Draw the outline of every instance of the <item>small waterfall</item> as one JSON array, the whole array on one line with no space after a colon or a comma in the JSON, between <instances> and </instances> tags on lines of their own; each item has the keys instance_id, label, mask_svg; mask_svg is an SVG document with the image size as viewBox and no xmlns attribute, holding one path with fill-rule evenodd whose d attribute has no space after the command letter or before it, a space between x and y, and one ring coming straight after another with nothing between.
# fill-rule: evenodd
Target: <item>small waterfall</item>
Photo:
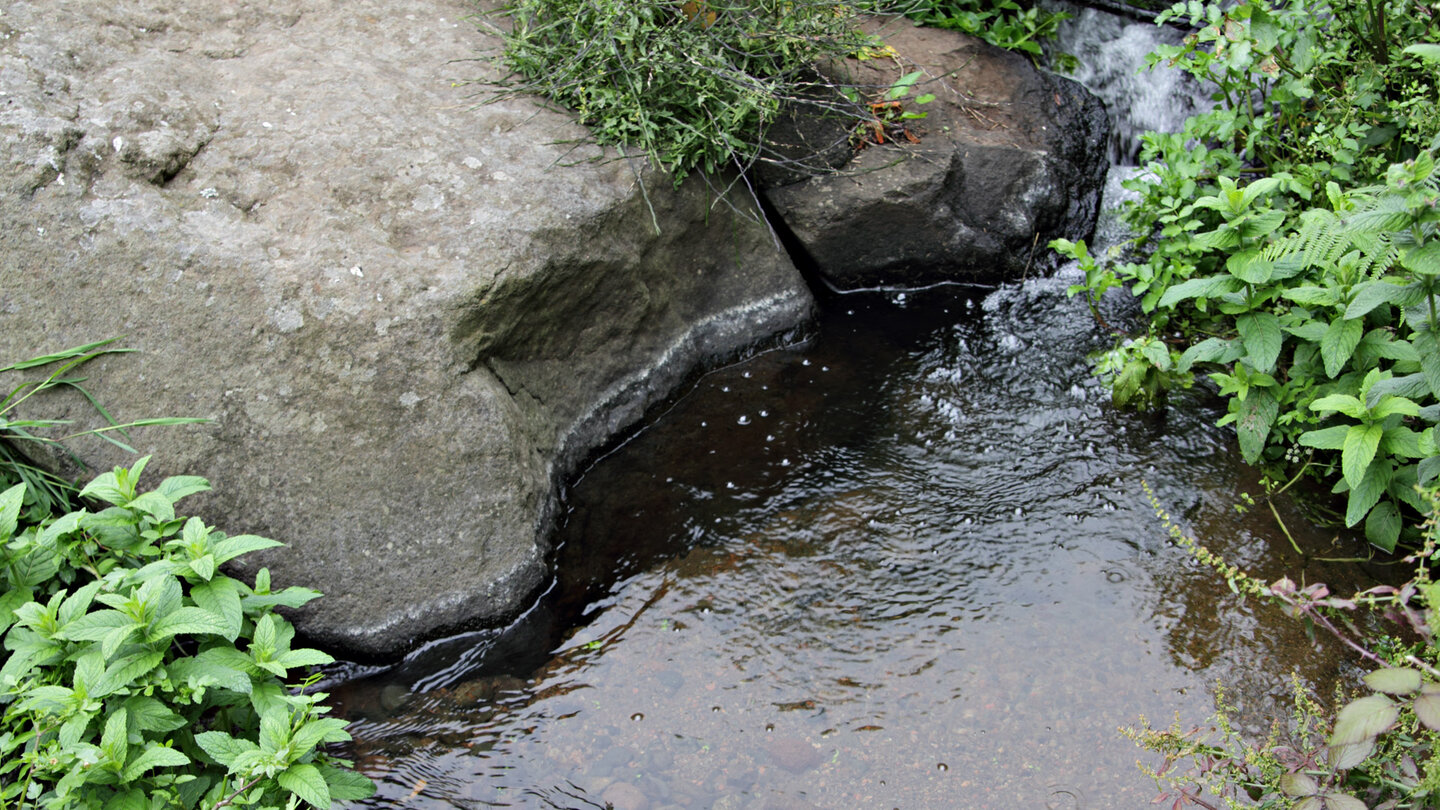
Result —
<instances>
[{"instance_id":1,"label":"small waterfall","mask_svg":"<svg viewBox=\"0 0 1440 810\"><path fill-rule=\"evenodd\" d=\"M1079 65L1068 75L1086 86L1106 103L1112 122L1110 160L1112 165L1135 165L1140 149L1140 135L1146 131L1180 132L1185 118L1209 109L1208 91L1177 69L1161 66L1145 71L1145 56L1160 44L1180 44L1184 34L1173 27L1138 21L1119 15L1058 0L1045 0L1040 5L1047 10L1068 12L1072 18L1061 23L1052 49L1075 57Z\"/></svg>"}]
</instances>

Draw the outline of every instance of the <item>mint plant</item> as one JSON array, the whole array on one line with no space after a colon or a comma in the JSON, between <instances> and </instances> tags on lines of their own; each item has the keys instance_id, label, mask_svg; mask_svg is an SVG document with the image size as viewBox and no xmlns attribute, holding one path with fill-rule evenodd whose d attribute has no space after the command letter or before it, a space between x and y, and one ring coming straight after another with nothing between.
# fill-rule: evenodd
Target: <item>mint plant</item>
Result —
<instances>
[{"instance_id":1,"label":"mint plant","mask_svg":"<svg viewBox=\"0 0 1440 810\"><path fill-rule=\"evenodd\" d=\"M96 477L78 495L109 506L35 517L22 511L27 485L21 482L0 493L0 625L7 656L0 673L0 808L81 808L133 810L240 807L270 810L331 806L333 801L369 797L374 786L324 747L349 738L344 720L326 717L325 694L312 692L310 668L333 661L321 651L293 647L294 627L274 609L301 606L320 594L297 586L274 591L263 568L251 585L221 573L220 566L244 554L280 544L254 535L227 536L199 519L177 515L174 505L185 496L210 489L204 479L188 476L169 477L149 492L137 487L148 458Z\"/></svg>"}]
</instances>

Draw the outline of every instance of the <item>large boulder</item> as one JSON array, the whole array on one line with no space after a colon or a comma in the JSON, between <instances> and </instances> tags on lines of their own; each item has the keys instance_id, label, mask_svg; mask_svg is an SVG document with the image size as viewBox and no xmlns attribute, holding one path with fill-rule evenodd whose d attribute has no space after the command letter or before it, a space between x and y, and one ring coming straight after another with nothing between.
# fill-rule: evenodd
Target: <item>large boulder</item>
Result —
<instances>
[{"instance_id":1,"label":"large boulder","mask_svg":"<svg viewBox=\"0 0 1440 810\"><path fill-rule=\"evenodd\" d=\"M858 119L833 113L840 104L803 105L771 132L778 161L759 175L769 188L763 192L819 276L838 289L920 285L944 281L991 283L1049 269L1054 262L1045 244L1056 237L1085 238L1094 227L1107 166L1105 146L1110 126L1102 103L1077 83L1036 69L1026 58L952 31L916 27L904 19L870 20L870 30L892 49L894 55L827 65L823 72L833 83L857 87L878 101L904 74L924 72L911 95L934 94L928 105L906 101L905 111L925 116L903 122L918 143L903 135L855 150ZM784 169L797 165L808 178Z\"/></svg>"},{"instance_id":2,"label":"large boulder","mask_svg":"<svg viewBox=\"0 0 1440 810\"><path fill-rule=\"evenodd\" d=\"M747 198L691 181L679 189L583 142L584 132L567 116L525 99L485 105L463 81L496 76L474 53L497 42L477 33L467 0L298 0L294 2L33 0L9 3L0 19L0 363L118 334L139 353L106 357L87 366L88 388L118 417L201 416L208 425L137 431L137 447L156 456L147 478L184 472L209 477L216 490L185 505L230 530L267 534L289 546L257 556L281 584L309 584L327 594L298 617L314 640L353 654L387 657L442 629L511 616L542 581L557 481L701 365L795 326L809 315L812 299ZM34 412L93 424L93 411L79 398L51 397ZM74 447L94 470L132 461L97 441Z\"/></svg>"}]
</instances>

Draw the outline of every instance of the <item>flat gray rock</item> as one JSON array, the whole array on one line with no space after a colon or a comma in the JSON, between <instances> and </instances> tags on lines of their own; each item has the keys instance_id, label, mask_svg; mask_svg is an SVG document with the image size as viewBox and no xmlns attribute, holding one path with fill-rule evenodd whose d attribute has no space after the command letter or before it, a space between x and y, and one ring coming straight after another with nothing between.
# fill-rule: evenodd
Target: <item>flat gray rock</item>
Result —
<instances>
[{"instance_id":1,"label":"flat gray rock","mask_svg":"<svg viewBox=\"0 0 1440 810\"><path fill-rule=\"evenodd\" d=\"M513 615L542 581L557 481L701 365L801 323L813 304L798 274L740 193L723 200L697 179L674 192L667 179L651 177L643 195L636 166L589 146L570 117L521 99L479 107L471 81L497 75L476 53L498 42L478 33L462 0L298 0L294 2L41 0L8 4L0 18L0 159L0 360L6 362L119 334L139 353L107 357L88 366L89 388L119 417L207 416L208 425L137 431L137 448L156 455L146 479L181 473L207 476L216 491L181 505L232 532L263 533L289 545L251 560L271 567L278 584L307 584L327 594L297 617L313 640L353 654L390 657L436 632ZM134 461L95 441L74 447L95 470ZM42 403L43 414L94 422L83 400L61 396Z\"/></svg>"}]
</instances>

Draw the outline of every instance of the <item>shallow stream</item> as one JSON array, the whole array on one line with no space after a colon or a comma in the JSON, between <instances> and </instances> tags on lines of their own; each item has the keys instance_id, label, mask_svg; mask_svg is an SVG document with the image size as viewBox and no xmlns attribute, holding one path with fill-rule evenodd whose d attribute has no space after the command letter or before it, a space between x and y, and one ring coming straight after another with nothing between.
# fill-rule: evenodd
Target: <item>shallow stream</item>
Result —
<instances>
[{"instance_id":1,"label":"shallow stream","mask_svg":"<svg viewBox=\"0 0 1440 810\"><path fill-rule=\"evenodd\" d=\"M1304 568L1266 509L1237 513L1238 492L1257 490L1205 394L1186 394L1157 416L1116 412L1086 369L1085 354L1108 341L1061 278L1029 281L982 296L962 289L840 297L828 303L815 339L708 374L651 425L585 473L570 493L555 586L514 628L438 643L398 669L346 685L336 693L357 737L352 752L381 787L372 807L757 808L1139 808L1155 793L1134 762L1147 756L1116 731L1144 716L1193 726L1207 717L1217 679L1254 728L1283 710L1289 671L1324 689L1339 676L1340 651L1312 642L1275 608L1243 603L1172 544L1142 491L1143 481L1204 542L1262 577L1295 576L1350 587L1365 569L1311 561ZM1281 514L1311 555L1352 557L1360 547L1313 529L1282 502Z\"/></svg>"},{"instance_id":2,"label":"shallow stream","mask_svg":"<svg viewBox=\"0 0 1440 810\"><path fill-rule=\"evenodd\" d=\"M721 810L880 808L1127 810L1148 806L1156 791L1135 761L1157 762L1117 731L1144 716L1189 728L1207 722L1217 681L1253 733L1287 713L1290 672L1323 691L1349 673L1335 644L1312 641L1277 609L1243 602L1173 544L1143 491L1146 483L1188 532L1257 576L1327 582L1340 592L1367 586L1385 570L1319 559L1364 555L1364 544L1310 526L1287 499L1276 505L1305 554L1294 551L1266 507L1237 511L1240 493L1262 494L1204 390L1183 393L1159 414L1118 413L1088 371L1085 354L1110 345L1082 302L1063 293L1075 279L1062 274L989 291L959 288L832 297L810 341L707 374L647 426L587 471L567 494L568 518L557 539L557 581L514 626L433 643L398 667L339 685L333 692L357 739L348 752L380 786L366 807L714 808ZM1146 50L1178 34L1072 7L1058 47L1081 58L1079 76L1106 99L1118 123L1111 159L1134 160L1141 128L1169 128L1204 102L1175 76L1132 77Z\"/></svg>"}]
</instances>

